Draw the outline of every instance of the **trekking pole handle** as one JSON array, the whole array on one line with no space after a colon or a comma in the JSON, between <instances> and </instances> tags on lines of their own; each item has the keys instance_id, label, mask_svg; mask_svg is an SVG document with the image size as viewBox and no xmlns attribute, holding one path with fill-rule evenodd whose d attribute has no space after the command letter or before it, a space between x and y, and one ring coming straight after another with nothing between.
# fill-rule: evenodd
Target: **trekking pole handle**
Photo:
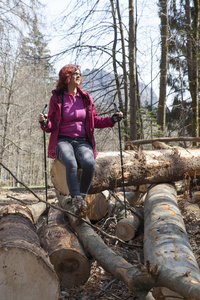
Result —
<instances>
[{"instance_id":1,"label":"trekking pole handle","mask_svg":"<svg viewBox=\"0 0 200 300\"><path fill-rule=\"evenodd\" d=\"M46 120L47 118L45 115L47 107L47 104L46 104L42 111L42 115L43 115ZM40 122L45 128L46 123L45 125L45 121L40 121Z\"/></svg>"},{"instance_id":2,"label":"trekking pole handle","mask_svg":"<svg viewBox=\"0 0 200 300\"><path fill-rule=\"evenodd\" d=\"M117 103L113 103L115 108L115 112L120 112L120 111L117 105L115 104Z\"/></svg>"},{"instance_id":3,"label":"trekking pole handle","mask_svg":"<svg viewBox=\"0 0 200 300\"><path fill-rule=\"evenodd\" d=\"M42 111L42 113L44 116L47 108L47 104L46 104Z\"/></svg>"}]
</instances>

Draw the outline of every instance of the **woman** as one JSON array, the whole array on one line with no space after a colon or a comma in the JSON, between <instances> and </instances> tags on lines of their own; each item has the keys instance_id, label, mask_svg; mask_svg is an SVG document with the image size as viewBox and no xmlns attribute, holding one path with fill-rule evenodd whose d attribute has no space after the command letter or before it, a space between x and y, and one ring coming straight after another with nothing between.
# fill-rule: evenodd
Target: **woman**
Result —
<instances>
[{"instance_id":1,"label":"woman","mask_svg":"<svg viewBox=\"0 0 200 300\"><path fill-rule=\"evenodd\" d=\"M56 89L52 91L52 96L50 100L48 118L47 115L40 114L39 119L42 129L45 121L45 131L51 133L48 150L48 157L55 159L56 158L63 164L66 166L66 175L67 183L71 197L74 213L82 217L86 217L87 210L86 197L87 194L93 179L95 168L95 159L97 155L94 136L94 128L98 128L113 127L116 122L122 118L123 114L119 112L116 113L111 117L100 118L97 114L91 95L81 90L80 86L82 82L80 67L77 65L70 65L70 64L63 67L60 71ZM79 186L77 171L79 165L82 169L82 173Z\"/></svg>"}]
</instances>

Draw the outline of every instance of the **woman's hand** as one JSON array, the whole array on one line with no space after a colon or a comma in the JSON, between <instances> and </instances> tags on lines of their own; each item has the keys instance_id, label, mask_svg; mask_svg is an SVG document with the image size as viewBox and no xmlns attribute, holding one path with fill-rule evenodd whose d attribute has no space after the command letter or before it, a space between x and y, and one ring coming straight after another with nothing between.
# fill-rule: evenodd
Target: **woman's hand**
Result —
<instances>
[{"instance_id":1,"label":"woman's hand","mask_svg":"<svg viewBox=\"0 0 200 300\"><path fill-rule=\"evenodd\" d=\"M112 122L115 123L122 120L123 116L123 114L120 110L120 112L115 112L115 113L112 117Z\"/></svg>"},{"instance_id":2,"label":"woman's hand","mask_svg":"<svg viewBox=\"0 0 200 300\"><path fill-rule=\"evenodd\" d=\"M47 114L43 115L44 114L40 113L38 119L39 123L43 123L44 124L45 123L46 125L47 121Z\"/></svg>"}]
</instances>

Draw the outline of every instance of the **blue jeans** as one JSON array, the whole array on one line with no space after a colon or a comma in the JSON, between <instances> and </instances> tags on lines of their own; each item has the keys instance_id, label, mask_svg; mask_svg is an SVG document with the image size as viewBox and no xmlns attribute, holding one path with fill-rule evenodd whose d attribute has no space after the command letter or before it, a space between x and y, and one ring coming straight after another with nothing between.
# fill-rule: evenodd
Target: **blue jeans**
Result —
<instances>
[{"instance_id":1,"label":"blue jeans","mask_svg":"<svg viewBox=\"0 0 200 300\"><path fill-rule=\"evenodd\" d=\"M67 183L71 197L77 196L82 193L87 194L91 184L94 175L95 169L95 162L94 157L93 150L87 138L82 138L60 137L58 136L57 145L57 158L66 168L66 177ZM78 175L78 167L80 166L82 170L80 181L80 186L79 188Z\"/></svg>"}]
</instances>

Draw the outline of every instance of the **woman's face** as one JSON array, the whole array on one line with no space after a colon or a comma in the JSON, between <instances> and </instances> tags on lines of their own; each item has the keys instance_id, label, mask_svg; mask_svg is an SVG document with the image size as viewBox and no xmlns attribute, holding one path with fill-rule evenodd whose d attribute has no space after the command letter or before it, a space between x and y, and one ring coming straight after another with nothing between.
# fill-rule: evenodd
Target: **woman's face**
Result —
<instances>
[{"instance_id":1,"label":"woman's face","mask_svg":"<svg viewBox=\"0 0 200 300\"><path fill-rule=\"evenodd\" d=\"M70 83L68 84L71 84L75 86L79 86L81 83L81 74L79 70L77 70L73 72L71 76Z\"/></svg>"}]
</instances>

